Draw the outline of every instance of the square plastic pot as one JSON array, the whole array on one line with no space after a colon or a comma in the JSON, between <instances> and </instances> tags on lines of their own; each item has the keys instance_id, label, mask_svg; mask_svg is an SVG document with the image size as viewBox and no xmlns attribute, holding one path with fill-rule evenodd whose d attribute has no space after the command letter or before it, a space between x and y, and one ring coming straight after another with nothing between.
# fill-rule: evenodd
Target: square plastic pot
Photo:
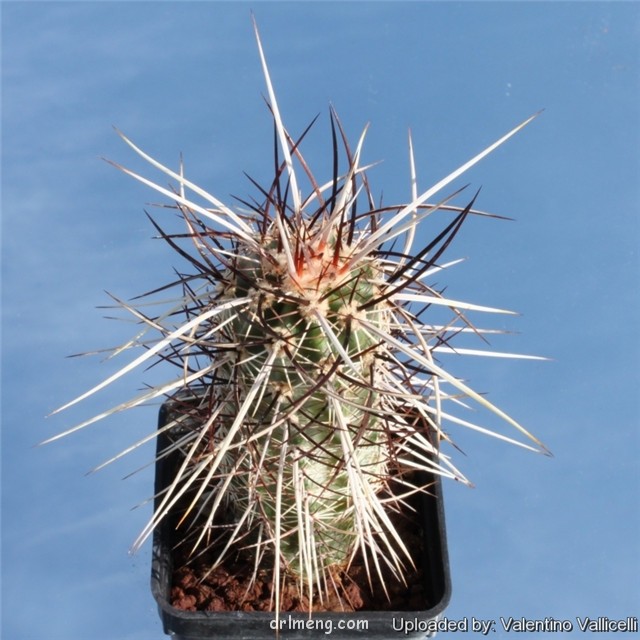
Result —
<instances>
[{"instance_id":1,"label":"square plastic pot","mask_svg":"<svg viewBox=\"0 0 640 640\"><path fill-rule=\"evenodd\" d=\"M359 638L368 640L398 638L422 639L435 636L429 630L449 603L451 588L441 482L439 476L433 476L433 492L422 496L420 514L424 535L423 565L425 609L417 611L359 611L352 613L316 613L310 618L308 613L281 613L279 619L279 637L288 640L309 640L326 637L336 640ZM227 640L262 640L276 638L276 617L274 613L258 612L225 612L187 611L175 608L170 603L173 569L172 549L174 545L175 529L166 517L154 531L151 576L151 591L157 603L165 634L177 640L202 640L216 638ZM172 456L166 456L156 461L155 491L157 495L170 484L176 463ZM159 414L159 428L166 424L170 403L164 403ZM158 435L157 452L163 451L168 443L167 435L162 433Z\"/></svg>"}]
</instances>

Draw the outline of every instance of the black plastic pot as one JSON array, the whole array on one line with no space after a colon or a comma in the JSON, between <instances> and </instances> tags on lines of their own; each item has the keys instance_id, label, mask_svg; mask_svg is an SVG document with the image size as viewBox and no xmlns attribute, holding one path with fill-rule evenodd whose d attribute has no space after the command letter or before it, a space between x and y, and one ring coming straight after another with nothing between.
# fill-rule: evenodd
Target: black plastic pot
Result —
<instances>
[{"instance_id":1,"label":"black plastic pot","mask_svg":"<svg viewBox=\"0 0 640 640\"><path fill-rule=\"evenodd\" d=\"M422 501L422 516L424 534L423 573L425 577L423 587L426 609L418 611L360 611L353 613L314 613L311 619L307 613L281 613L278 622L280 630L279 636L287 640L308 640L327 636L334 640L357 638L375 639L402 638L423 639L436 634L429 630L449 603L451 590L441 483L439 476L434 476L433 495L424 495ZM172 549L174 545L175 528L169 519L164 519L154 533L151 578L151 591L157 603L165 634L179 640L203 640L212 638L250 640L272 639L276 637L276 617L274 613L254 612L228 612L186 611L175 608L170 603L173 568ZM169 456L156 461L155 491L157 495L170 484L176 461ZM159 411L159 428L167 422L168 402ZM168 442L166 434L158 434L158 452L165 450Z\"/></svg>"}]
</instances>

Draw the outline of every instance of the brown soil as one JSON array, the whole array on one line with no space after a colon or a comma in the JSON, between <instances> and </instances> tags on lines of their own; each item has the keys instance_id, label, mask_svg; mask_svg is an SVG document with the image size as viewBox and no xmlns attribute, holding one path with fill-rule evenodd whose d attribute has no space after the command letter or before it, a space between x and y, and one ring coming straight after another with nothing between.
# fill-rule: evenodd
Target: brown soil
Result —
<instances>
[{"instance_id":1,"label":"brown soil","mask_svg":"<svg viewBox=\"0 0 640 640\"><path fill-rule=\"evenodd\" d=\"M270 611L272 607L272 580L271 571L261 573L251 582L253 567L240 559L229 560L210 572L210 568L217 553L215 548L195 559L189 560L180 550L175 551L174 562L178 569L174 571L171 593L171 604L178 609L193 611ZM337 572L333 577L335 587L321 602L314 600L311 609L316 612L327 611L421 610L426 608L420 559L423 546L422 528L416 520L414 512L408 512L408 516L397 515L395 525L408 549L415 555L416 568L408 566L405 573L406 585L397 580L386 567L382 567L388 591L389 599L385 594L370 562L373 585L369 585L366 568L361 557L356 557L349 570ZM280 610L289 612L309 612L308 598L301 596L294 579L286 583L281 595Z\"/></svg>"}]
</instances>

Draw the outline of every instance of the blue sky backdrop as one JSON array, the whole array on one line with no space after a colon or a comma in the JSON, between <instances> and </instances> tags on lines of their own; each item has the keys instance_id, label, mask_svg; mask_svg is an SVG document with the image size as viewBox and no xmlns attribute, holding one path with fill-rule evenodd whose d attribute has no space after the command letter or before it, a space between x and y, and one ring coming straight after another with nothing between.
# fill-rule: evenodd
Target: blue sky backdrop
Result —
<instances>
[{"instance_id":1,"label":"blue sky backdrop","mask_svg":"<svg viewBox=\"0 0 640 640\"><path fill-rule=\"evenodd\" d=\"M100 160L101 155L136 168L142 166L111 129L114 124L153 156L175 167L182 151L189 177L225 201L255 193L242 171L265 183L271 178L272 128L249 13L255 10L285 123L296 134L321 112L305 148L312 166L329 177L329 103L335 106L352 140L371 122L363 159L382 162L369 173L372 189L391 204L409 198L407 130L412 128L420 186L426 188L538 109L546 109L538 119L459 182L482 187L478 207L515 218L516 222L470 219L448 254L469 259L437 279L454 298L518 310L522 316L494 318L499 327L518 333L494 340L495 348L550 356L550 363L447 358L450 367L536 433L556 454L552 460L458 429L453 435L467 456L456 459L477 488L445 485L453 595L446 615L453 619L514 617L571 619L602 615L615 619L637 614L640 600L639 428L639 295L640 4L632 2L253 2L41 2L3 2L2 15L2 638L9 640L150 640L163 635L149 588L149 547L132 559L126 551L151 512L148 504L130 511L152 493L151 467L125 480L121 478L151 460L151 447L88 478L85 472L154 428L158 407L141 408L44 448L32 445L132 394L157 373L132 377L77 408L45 420L46 414L114 371L119 362L100 363L100 358L64 359L68 354L119 344L134 331L132 325L105 320L106 289L125 299L168 281L179 262L155 235L142 210L158 197ZM497 427L490 415L476 418Z\"/></svg>"}]
</instances>

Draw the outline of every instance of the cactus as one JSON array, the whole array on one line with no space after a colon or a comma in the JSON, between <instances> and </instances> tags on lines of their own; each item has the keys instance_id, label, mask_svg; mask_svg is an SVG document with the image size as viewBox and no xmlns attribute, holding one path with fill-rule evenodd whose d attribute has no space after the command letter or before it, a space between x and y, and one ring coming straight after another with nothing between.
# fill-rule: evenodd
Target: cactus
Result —
<instances>
[{"instance_id":1,"label":"cactus","mask_svg":"<svg viewBox=\"0 0 640 640\"><path fill-rule=\"evenodd\" d=\"M180 294L162 313L149 317L142 307L115 300L143 326L137 337L114 352L143 348L143 352L115 374L60 409L76 404L135 368L156 360L177 366L177 376L53 438L59 438L117 412L164 396L175 398L175 411L165 430L174 434L172 449L182 451L182 463L150 521L133 546L137 550L165 516L185 498L189 503L181 523L193 552L208 545L221 526L228 537L217 561L221 563L233 548L242 548L256 568L271 567L274 586L290 576L311 599L322 595L333 572L346 568L356 552L361 552L370 572L381 575L384 564L401 579L404 567L412 558L389 516L411 495L429 488L414 471L429 471L469 484L440 446L450 440L445 423L473 428L532 450L547 451L544 445L514 420L449 372L436 359L439 352L487 353L450 346L457 333L490 334L471 325L465 312L509 312L450 299L427 284L428 277L454 263L441 263L443 253L469 215L488 216L474 208L475 196L465 207L451 204L462 189L433 203L431 198L529 123L532 116L425 192L418 193L412 146L409 139L411 198L405 205L376 206L361 158L366 128L353 151L335 112L330 110L332 175L324 184L316 180L301 152L301 139L292 139L283 124L257 29L256 34L276 136L275 177L267 189L255 184L261 201L245 202L243 209L233 210L186 178L182 164L176 172L160 164L120 134L130 148L177 184L174 191L112 162L116 167L172 200L184 223L185 233L169 234L150 217L160 236L188 262L192 271L171 284ZM494 412L524 436L519 439L488 431L449 412L446 405L459 405L465 397ZM415 231L426 220L445 219L433 240L414 253ZM445 307L452 315L445 324L435 324L427 318L434 307ZM303 179L311 185L305 196L298 183ZM279 611L279 589L275 587L274 608Z\"/></svg>"}]
</instances>

